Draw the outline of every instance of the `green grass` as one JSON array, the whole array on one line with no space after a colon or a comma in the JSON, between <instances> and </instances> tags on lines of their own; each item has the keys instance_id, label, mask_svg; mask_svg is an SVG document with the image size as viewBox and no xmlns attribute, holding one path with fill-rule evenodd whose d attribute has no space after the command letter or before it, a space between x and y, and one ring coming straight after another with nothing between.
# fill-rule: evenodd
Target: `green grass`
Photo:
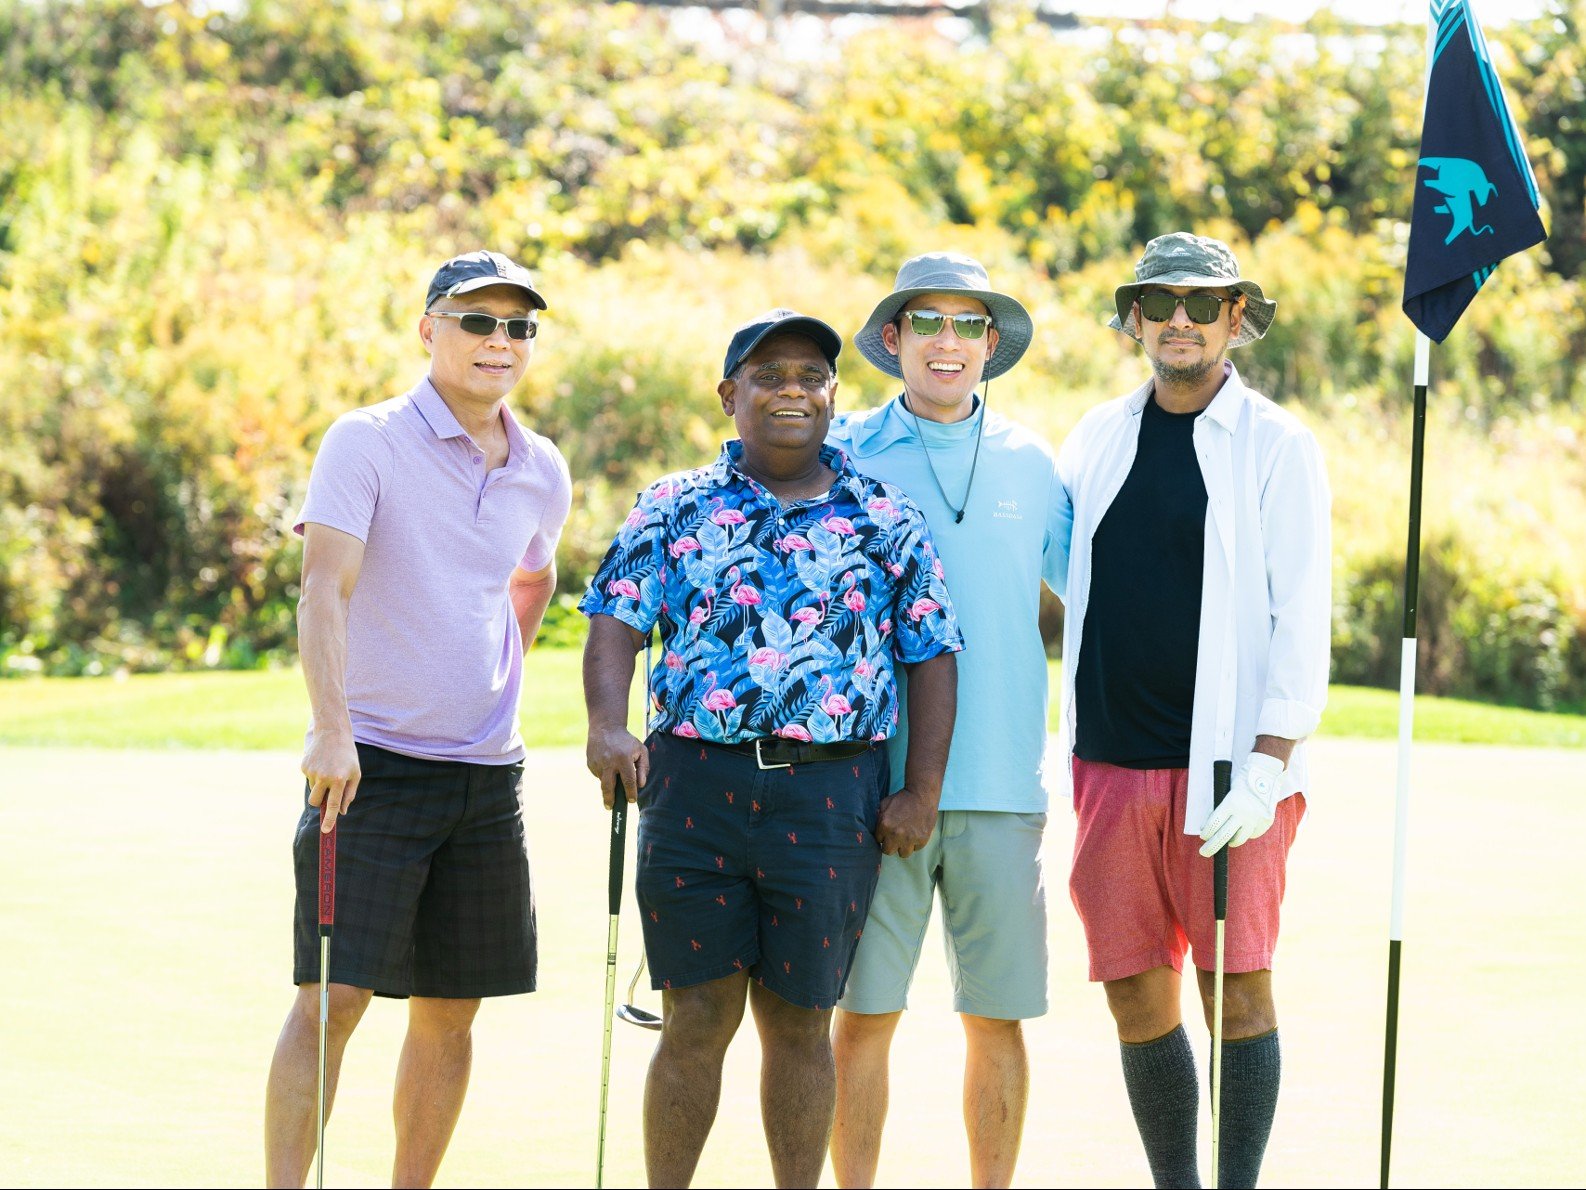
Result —
<instances>
[{"instance_id":1,"label":"green grass","mask_svg":"<svg viewBox=\"0 0 1586 1190\"><path fill-rule=\"evenodd\" d=\"M293 749L300 744L309 713L302 678L296 669L266 672L141 675L120 679L22 679L0 682L0 745L163 748ZM1586 716L1542 712L1423 696L1416 703L1417 741L1567 747L1586 747ZM585 727L580 681L580 655L576 650L546 649L527 658L522 730L530 748L582 744ZM1376 689L1334 686L1320 734L1333 737L1392 738L1397 734L1397 693ZM1056 729L1060 665L1051 663L1052 729ZM629 722L638 723L637 700Z\"/></svg>"}]
</instances>

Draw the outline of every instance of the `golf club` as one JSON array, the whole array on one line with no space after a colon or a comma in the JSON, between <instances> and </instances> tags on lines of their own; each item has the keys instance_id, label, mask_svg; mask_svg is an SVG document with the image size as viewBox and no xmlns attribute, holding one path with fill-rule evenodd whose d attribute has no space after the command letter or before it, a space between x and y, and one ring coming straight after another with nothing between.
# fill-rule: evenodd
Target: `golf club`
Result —
<instances>
[{"instance_id":1,"label":"golf club","mask_svg":"<svg viewBox=\"0 0 1586 1190\"><path fill-rule=\"evenodd\" d=\"M596 1189L602 1189L606 1129L613 1015L614 1011L618 934L623 873L627 803L624 790L619 782L614 792L608 874L608 941L604 1009L604 1024L598 1136Z\"/></svg>"},{"instance_id":2,"label":"golf club","mask_svg":"<svg viewBox=\"0 0 1586 1190\"><path fill-rule=\"evenodd\" d=\"M318 927L320 951L319 1014L317 1103L316 1188L324 1190L324 1144L325 1138L328 1014L329 948L334 919L335 896L336 824L328 831L320 832L319 867ZM326 806L322 801L320 808L320 821L323 826Z\"/></svg>"},{"instance_id":3,"label":"golf club","mask_svg":"<svg viewBox=\"0 0 1586 1190\"><path fill-rule=\"evenodd\" d=\"M629 986L625 1002L617 1009L616 1015L625 1022L650 1030L660 1030L663 1026L662 1017L634 1005L635 990L646 965L646 956L641 946L640 960ZM644 656L645 705L643 714L648 715L651 709L651 659L652 635L646 638Z\"/></svg>"},{"instance_id":4,"label":"golf club","mask_svg":"<svg viewBox=\"0 0 1586 1190\"><path fill-rule=\"evenodd\" d=\"M641 949L641 956L630 983L625 1002L617 1008L616 1014L619 1019L642 1028L659 1031L663 1026L662 1017L633 1004L636 987L646 965L645 956Z\"/></svg>"},{"instance_id":5,"label":"golf club","mask_svg":"<svg viewBox=\"0 0 1586 1190\"><path fill-rule=\"evenodd\" d=\"M1225 843L1214 855L1214 911L1216 926L1211 1087L1212 1126L1211 1137L1211 1190L1218 1190L1220 1183L1220 1100L1222 1079L1225 943L1228 871L1228 847ZM1213 776L1214 809L1221 804L1229 791L1231 783L1231 760L1214 761Z\"/></svg>"}]
</instances>

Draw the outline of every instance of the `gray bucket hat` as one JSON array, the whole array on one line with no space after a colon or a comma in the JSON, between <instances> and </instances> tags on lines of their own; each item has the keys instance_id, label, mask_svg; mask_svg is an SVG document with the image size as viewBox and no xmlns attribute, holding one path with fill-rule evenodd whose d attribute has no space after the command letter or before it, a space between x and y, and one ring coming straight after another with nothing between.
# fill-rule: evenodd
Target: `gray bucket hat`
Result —
<instances>
[{"instance_id":1,"label":"gray bucket hat","mask_svg":"<svg viewBox=\"0 0 1586 1190\"><path fill-rule=\"evenodd\" d=\"M1179 231L1150 240L1135 269L1136 282L1117 287L1115 294L1116 315L1107 324L1139 340L1140 336L1133 314L1133 306L1141 290L1148 285L1229 288L1245 296L1246 303L1240 331L1229 343L1229 347L1242 346L1264 336L1274 317L1277 302L1265 298L1259 284L1240 276L1238 263L1228 245L1218 240Z\"/></svg>"},{"instance_id":2,"label":"gray bucket hat","mask_svg":"<svg viewBox=\"0 0 1586 1190\"><path fill-rule=\"evenodd\" d=\"M957 253L927 253L907 260L897 273L894 290L876 306L863 328L855 335L855 344L863 356L882 372L901 379L900 360L886 349L881 330L896 319L904 306L915 297L931 294L952 294L981 301L986 307L999 337L996 349L986 363L982 379L990 380L1010 370L1022 356L1033 338L1033 323L1026 309L1014 298L990 289L986 269L976 260Z\"/></svg>"}]
</instances>

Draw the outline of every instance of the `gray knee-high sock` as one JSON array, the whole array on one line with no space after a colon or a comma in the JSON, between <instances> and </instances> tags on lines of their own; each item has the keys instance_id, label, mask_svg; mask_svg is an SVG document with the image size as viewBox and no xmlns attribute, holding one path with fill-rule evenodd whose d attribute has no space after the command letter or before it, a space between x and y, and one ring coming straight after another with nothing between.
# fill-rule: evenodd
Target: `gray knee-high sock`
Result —
<instances>
[{"instance_id":1,"label":"gray knee-high sock","mask_svg":"<svg viewBox=\"0 0 1586 1190\"><path fill-rule=\"evenodd\" d=\"M1155 1187L1197 1190L1200 1186L1196 1152L1196 1138L1199 1083L1193 1050L1183 1025L1153 1042L1138 1044L1121 1043L1123 1072L1131 1106L1145 1148Z\"/></svg>"},{"instance_id":2,"label":"gray knee-high sock","mask_svg":"<svg viewBox=\"0 0 1586 1190\"><path fill-rule=\"evenodd\" d=\"M1225 1190L1247 1190L1256 1186L1275 1114L1280 1082L1281 1054L1277 1029L1256 1037L1224 1042L1222 1074L1220 1133L1219 1186Z\"/></svg>"}]
</instances>

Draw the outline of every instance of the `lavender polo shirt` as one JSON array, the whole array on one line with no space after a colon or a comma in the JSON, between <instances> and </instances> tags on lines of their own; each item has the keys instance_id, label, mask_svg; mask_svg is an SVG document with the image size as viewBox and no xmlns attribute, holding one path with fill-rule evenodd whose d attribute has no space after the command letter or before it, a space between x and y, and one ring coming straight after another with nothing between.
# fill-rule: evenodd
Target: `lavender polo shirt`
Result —
<instances>
[{"instance_id":1,"label":"lavender polo shirt","mask_svg":"<svg viewBox=\"0 0 1586 1190\"><path fill-rule=\"evenodd\" d=\"M567 464L551 440L523 429L503 407L510 456L503 467L486 472L485 452L473 443L427 378L408 394L341 415L327 431L317 454L296 532L312 521L350 534L365 543L364 561L350 601L347 634L346 693L355 740L418 758L489 764L511 764L525 755L517 723L523 660L521 637L508 594L508 579L516 566L534 572L549 565L570 507L571 485Z\"/></svg>"}]
</instances>

